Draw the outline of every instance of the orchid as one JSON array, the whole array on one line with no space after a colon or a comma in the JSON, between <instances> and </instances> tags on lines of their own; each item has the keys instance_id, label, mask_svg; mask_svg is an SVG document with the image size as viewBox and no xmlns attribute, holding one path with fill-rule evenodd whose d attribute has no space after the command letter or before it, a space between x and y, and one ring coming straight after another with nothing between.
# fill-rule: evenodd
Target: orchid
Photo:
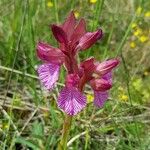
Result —
<instances>
[{"instance_id":1,"label":"orchid","mask_svg":"<svg viewBox=\"0 0 150 150\"><path fill-rule=\"evenodd\" d=\"M59 72L62 65L64 65L66 72L65 86L60 92L57 102L59 108L69 116L73 116L79 113L86 105L86 97L83 92L86 84L90 85L94 93L94 105L98 107L102 107L108 98L108 92L112 85L112 71L119 63L119 59L112 59L101 62L96 61L93 57L88 58L80 63L77 62L77 54L88 49L100 39L102 38L103 34L101 28L94 32L86 32L86 24L84 19L81 19L78 23L76 20L73 12L72 11L63 24L59 25L52 24L50 27L55 38L59 42L59 46L60 47L56 48L46 43L40 41L37 45L37 55L44 63L38 67L39 78L43 86L50 91L54 88L57 81L59 77Z\"/></svg>"},{"instance_id":2,"label":"orchid","mask_svg":"<svg viewBox=\"0 0 150 150\"><path fill-rule=\"evenodd\" d=\"M99 107L103 106L108 97L108 91L112 86L112 77L111 72L113 68L117 66L119 62L118 59L113 59L107 60L101 63L96 61L94 58L90 58L84 61L77 65L77 61L76 57L79 52L85 50L89 48L94 44L95 44L97 40L101 39L103 34L101 28L94 32L86 32L85 20L81 19L78 24L72 11L69 16L63 24L58 26L54 24L50 26L55 37L59 44L59 48L55 48L48 44L40 41L37 45L37 56L45 63L38 67L38 72L42 85L46 87L46 89L51 90L53 89L59 77L59 73L61 65L65 64L64 65L67 71L66 81L65 86L60 93L57 103L59 108L69 115L75 115L81 111L86 105L86 98L83 93L83 89L86 83L90 84L94 92L94 104Z\"/></svg>"}]
</instances>

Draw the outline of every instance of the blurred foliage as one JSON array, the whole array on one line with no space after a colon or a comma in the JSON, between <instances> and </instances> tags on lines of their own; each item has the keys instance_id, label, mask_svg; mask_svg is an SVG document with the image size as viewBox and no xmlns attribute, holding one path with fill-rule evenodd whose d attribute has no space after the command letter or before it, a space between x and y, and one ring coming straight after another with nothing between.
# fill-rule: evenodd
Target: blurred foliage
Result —
<instances>
[{"instance_id":1,"label":"blurred foliage","mask_svg":"<svg viewBox=\"0 0 150 150\"><path fill-rule=\"evenodd\" d=\"M64 119L63 113L58 110L56 103L58 92L62 87L58 85L55 91L50 93L46 91L41 87L39 82L36 77L36 71L37 65L41 63L37 58L35 52L36 44L39 40L47 42L54 46L58 46L50 30L49 25L55 23L62 23L70 11L74 9L75 15L78 20L83 17L86 19L88 31L93 31L98 28L102 28L104 33L103 39L95 44L94 47L84 52L80 52L80 61L90 56L94 56L97 60L101 61L113 57L119 57L121 62L120 66L114 73L114 85L111 91L110 96L104 107L100 109L93 107L93 94L87 86L88 95L86 94L88 101L88 107L79 115L74 118L71 131L70 140L78 136L71 144L68 149L81 150L79 149L92 150L90 149L107 150L113 149L120 150L146 150L150 149L150 122L149 118L150 94L150 38L150 1L146 0L75 0L12 0L1 0L0 3L0 88L1 95L0 100L0 105L3 109L0 108L0 149L4 150L8 149L12 150L23 149L47 150L52 149L56 149L61 133L62 124ZM65 71L61 71L59 82L64 83L64 79ZM6 101L3 107L4 98ZM10 71L12 69L17 72ZM30 74L27 77L26 73ZM22 72L18 74L17 71Z\"/></svg>"}]
</instances>

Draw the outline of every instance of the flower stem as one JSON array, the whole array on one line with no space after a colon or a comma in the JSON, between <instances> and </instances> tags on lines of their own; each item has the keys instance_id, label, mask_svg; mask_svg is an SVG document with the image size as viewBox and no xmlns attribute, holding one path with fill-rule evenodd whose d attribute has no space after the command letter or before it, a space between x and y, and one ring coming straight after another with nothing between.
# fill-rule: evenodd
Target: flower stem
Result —
<instances>
[{"instance_id":1,"label":"flower stem","mask_svg":"<svg viewBox=\"0 0 150 150\"><path fill-rule=\"evenodd\" d=\"M66 150L67 148L67 142L70 130L71 126L72 118L73 117L66 114L63 126L63 128L61 140L58 146L58 150Z\"/></svg>"}]
</instances>

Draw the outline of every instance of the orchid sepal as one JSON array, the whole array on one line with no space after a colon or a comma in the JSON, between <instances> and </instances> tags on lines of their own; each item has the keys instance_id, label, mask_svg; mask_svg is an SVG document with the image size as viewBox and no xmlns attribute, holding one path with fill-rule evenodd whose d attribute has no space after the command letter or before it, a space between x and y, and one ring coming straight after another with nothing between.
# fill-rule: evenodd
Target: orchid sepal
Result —
<instances>
[{"instance_id":1,"label":"orchid sepal","mask_svg":"<svg viewBox=\"0 0 150 150\"><path fill-rule=\"evenodd\" d=\"M79 39L79 43L77 47L78 47L78 49L84 50L89 48L94 44L98 41L97 40L101 39L103 34L101 29L98 30L94 32L88 32L82 36L80 40Z\"/></svg>"},{"instance_id":2,"label":"orchid sepal","mask_svg":"<svg viewBox=\"0 0 150 150\"><path fill-rule=\"evenodd\" d=\"M119 59L109 59L111 60L107 60L101 63L96 63L96 67L95 72L96 73L100 75L103 75L108 73L119 64Z\"/></svg>"},{"instance_id":3,"label":"orchid sepal","mask_svg":"<svg viewBox=\"0 0 150 150\"><path fill-rule=\"evenodd\" d=\"M64 54L63 53L60 49L53 47L46 43L39 41L41 42L38 42L36 50L37 50L37 55L39 58L40 59L45 62L48 62L56 64L62 64L65 58Z\"/></svg>"},{"instance_id":4,"label":"orchid sepal","mask_svg":"<svg viewBox=\"0 0 150 150\"><path fill-rule=\"evenodd\" d=\"M93 89L93 90L98 91L104 91L108 90L112 87L112 83L111 85L110 82L104 79L94 79L90 81L90 84Z\"/></svg>"},{"instance_id":5,"label":"orchid sepal","mask_svg":"<svg viewBox=\"0 0 150 150\"><path fill-rule=\"evenodd\" d=\"M53 33L54 36L58 42L62 43L67 44L68 41L67 36L63 29L62 28L58 26L53 24L52 26L51 24L51 29Z\"/></svg>"}]
</instances>

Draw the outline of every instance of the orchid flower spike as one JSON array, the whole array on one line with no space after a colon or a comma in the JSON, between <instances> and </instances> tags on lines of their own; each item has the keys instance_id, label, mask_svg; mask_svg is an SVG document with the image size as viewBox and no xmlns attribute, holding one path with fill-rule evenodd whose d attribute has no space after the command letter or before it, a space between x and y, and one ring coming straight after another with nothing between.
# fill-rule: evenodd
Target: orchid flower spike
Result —
<instances>
[{"instance_id":1,"label":"orchid flower spike","mask_svg":"<svg viewBox=\"0 0 150 150\"><path fill-rule=\"evenodd\" d=\"M79 64L77 62L77 57L76 57L79 52L87 49L97 42L97 40L101 39L103 34L101 28L94 32L86 32L86 24L84 19L81 19L78 23L76 19L73 12L71 12L63 24L59 25L52 24L50 27L55 38L59 42L59 46L60 47L56 48L46 43L42 42L43 41L38 42L36 50L37 50L37 55L39 59L43 61L43 64L38 67L37 71L42 85L46 87L50 91L53 89L59 77L60 66L64 65L67 72L65 86L60 92L57 102L59 108L63 111L69 115L75 115L79 113L86 105L86 97L83 92L85 84L89 84L94 92L94 104L98 107L102 107L108 98L108 92L112 85L112 71L119 63L119 59L113 59L107 60L103 62L98 62L92 57L84 61Z\"/></svg>"}]
</instances>

